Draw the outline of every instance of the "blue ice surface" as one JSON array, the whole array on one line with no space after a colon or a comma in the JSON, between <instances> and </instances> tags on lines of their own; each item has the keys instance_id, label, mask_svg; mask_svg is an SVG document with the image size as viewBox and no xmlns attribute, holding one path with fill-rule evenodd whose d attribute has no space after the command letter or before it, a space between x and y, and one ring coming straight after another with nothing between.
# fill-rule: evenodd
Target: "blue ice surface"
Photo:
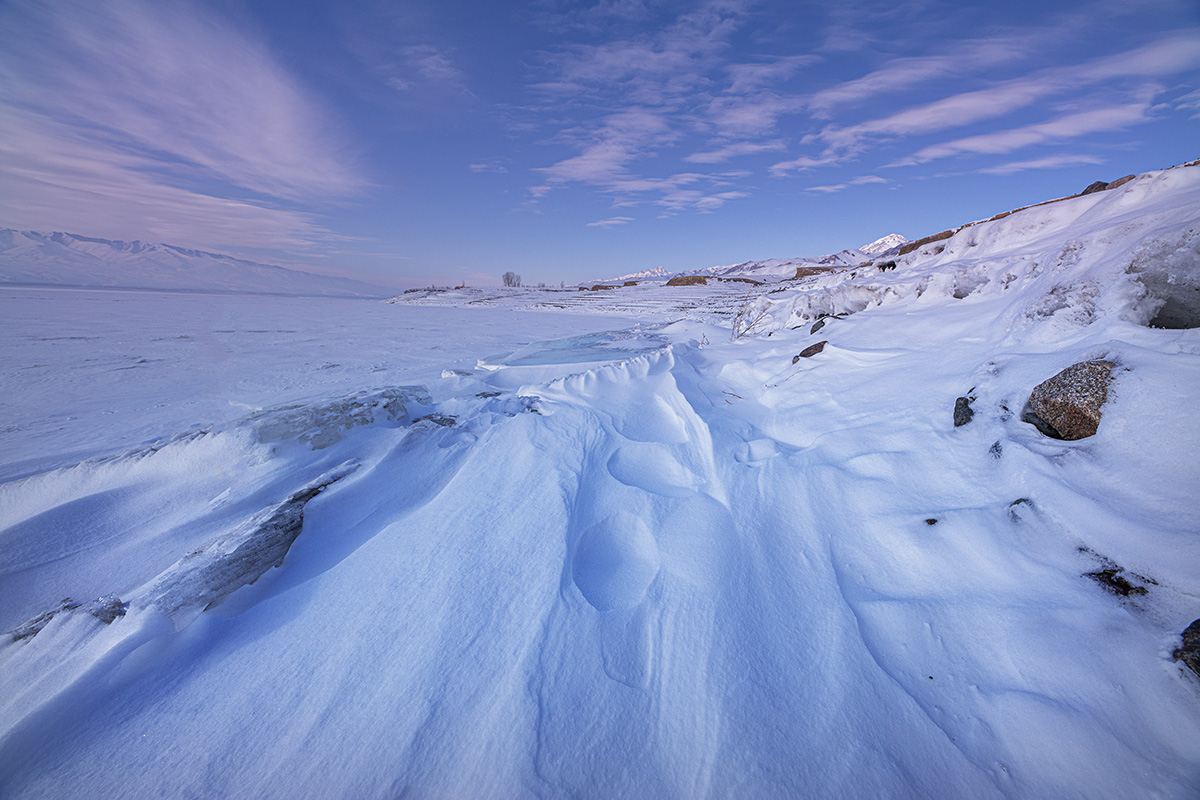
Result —
<instances>
[{"instance_id":1,"label":"blue ice surface","mask_svg":"<svg viewBox=\"0 0 1200 800\"><path fill-rule=\"evenodd\" d=\"M492 355L481 360L487 364L511 366L537 366L578 363L591 363L624 360L665 347L670 342L666 337L656 332L664 328L665 324L632 327L631 329L599 332L559 339L533 342L514 351Z\"/></svg>"}]
</instances>

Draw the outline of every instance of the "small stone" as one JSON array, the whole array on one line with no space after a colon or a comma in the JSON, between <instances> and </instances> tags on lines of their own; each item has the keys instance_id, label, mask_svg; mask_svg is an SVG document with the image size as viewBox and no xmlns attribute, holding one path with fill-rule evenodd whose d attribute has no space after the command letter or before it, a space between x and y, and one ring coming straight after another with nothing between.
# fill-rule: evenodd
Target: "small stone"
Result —
<instances>
[{"instance_id":1,"label":"small stone","mask_svg":"<svg viewBox=\"0 0 1200 800\"><path fill-rule=\"evenodd\" d=\"M1114 363L1106 360L1093 360L1072 365L1035 387L1029 398L1029 410L1023 414L1023 420L1036 425L1044 434L1066 440L1076 440L1095 435L1101 418L1101 409L1107 399L1107 392Z\"/></svg>"},{"instance_id":2,"label":"small stone","mask_svg":"<svg viewBox=\"0 0 1200 800\"><path fill-rule=\"evenodd\" d=\"M964 396L956 399L953 417L954 428L960 427L969 423L973 418L974 413L970 406L972 398Z\"/></svg>"},{"instance_id":3,"label":"small stone","mask_svg":"<svg viewBox=\"0 0 1200 800\"><path fill-rule=\"evenodd\" d=\"M935 518L928 518L924 521L928 526L932 526L937 524L938 520Z\"/></svg>"},{"instance_id":4,"label":"small stone","mask_svg":"<svg viewBox=\"0 0 1200 800\"><path fill-rule=\"evenodd\" d=\"M1173 654L1174 659L1182 662L1200 677L1200 618L1191 623L1182 635L1182 647L1176 649Z\"/></svg>"},{"instance_id":5,"label":"small stone","mask_svg":"<svg viewBox=\"0 0 1200 800\"><path fill-rule=\"evenodd\" d=\"M810 335L814 334L820 330L825 326L826 322L826 318L821 318L816 321L812 326L810 330Z\"/></svg>"},{"instance_id":6,"label":"small stone","mask_svg":"<svg viewBox=\"0 0 1200 800\"><path fill-rule=\"evenodd\" d=\"M991 457L998 460L1002 457L1003 449L1001 442L998 440L991 445L988 452Z\"/></svg>"},{"instance_id":7,"label":"small stone","mask_svg":"<svg viewBox=\"0 0 1200 800\"><path fill-rule=\"evenodd\" d=\"M826 344L828 343L826 339L806 348L794 357L792 363L795 364L802 358L809 358L822 352Z\"/></svg>"}]
</instances>

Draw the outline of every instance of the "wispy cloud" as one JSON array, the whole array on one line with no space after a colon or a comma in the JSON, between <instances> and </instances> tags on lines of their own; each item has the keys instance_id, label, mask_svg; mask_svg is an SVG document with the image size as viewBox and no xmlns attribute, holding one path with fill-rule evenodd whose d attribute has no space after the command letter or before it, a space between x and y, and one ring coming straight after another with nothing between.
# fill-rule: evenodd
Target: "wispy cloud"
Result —
<instances>
[{"instance_id":1,"label":"wispy cloud","mask_svg":"<svg viewBox=\"0 0 1200 800\"><path fill-rule=\"evenodd\" d=\"M387 78L386 82L395 89L407 91L419 88L431 88L437 91L453 91L461 93L469 93L466 87L466 75L453 61L449 54L430 44L421 44L404 47L400 51L400 64L394 68L397 73Z\"/></svg>"},{"instance_id":2,"label":"wispy cloud","mask_svg":"<svg viewBox=\"0 0 1200 800\"><path fill-rule=\"evenodd\" d=\"M667 177L645 177L642 164L694 133L707 116L703 110L720 79L750 90L790 74L808 59L764 59L744 68L732 67L724 60L729 38L744 21L742 0L708 0L659 28L595 44L569 44L545 55L544 78L531 88L545 99L539 109L545 116L559 120L554 138L577 152L537 171L544 178L541 186L558 187L582 183L614 196L615 207L627 207L645 202L639 195L658 194L654 203L672 212L687 208L706 211L746 194L727 186L730 178L681 172ZM698 164L718 163L738 156L781 149L782 142L717 139L711 148L684 160ZM702 180L709 181L717 191L684 187ZM547 191L534 186L533 197L544 197ZM632 14L639 7L632 5L621 7Z\"/></svg>"},{"instance_id":3,"label":"wispy cloud","mask_svg":"<svg viewBox=\"0 0 1200 800\"><path fill-rule=\"evenodd\" d=\"M586 223L586 227L590 227L609 228L633 222L635 218L623 216L616 216L602 220Z\"/></svg>"},{"instance_id":4,"label":"wispy cloud","mask_svg":"<svg viewBox=\"0 0 1200 800\"><path fill-rule=\"evenodd\" d=\"M910 157L895 163L895 166L907 166L967 153L982 154L1002 154L1033 145L1076 138L1089 134L1123 129L1148 120L1149 102L1143 102L1091 110L1063 116L1045 122L997 132L964 138L924 148Z\"/></svg>"},{"instance_id":5,"label":"wispy cloud","mask_svg":"<svg viewBox=\"0 0 1200 800\"><path fill-rule=\"evenodd\" d=\"M1023 161L1011 162L978 170L979 173L1004 176L1017 173L1022 171L1065 168L1075 166L1100 164L1104 163L1102 159L1087 155L1058 155Z\"/></svg>"},{"instance_id":6,"label":"wispy cloud","mask_svg":"<svg viewBox=\"0 0 1200 800\"><path fill-rule=\"evenodd\" d=\"M2 180L9 185L0 202L0 214L44 225L121 223L125 230L142 210L161 227L191 230L186 240L259 245L270 235L284 235L295 243L324 236L309 214L286 210L288 204L339 201L367 189L335 125L320 106L263 45L203 7L172 3L100 4L62 0L58 2L9 4L0 12L0 119L6 131ZM255 235L250 220L266 226Z\"/></svg>"},{"instance_id":7,"label":"wispy cloud","mask_svg":"<svg viewBox=\"0 0 1200 800\"><path fill-rule=\"evenodd\" d=\"M866 175L857 177L847 182L843 183L807 187L804 191L830 194L842 191L852 186L875 184L888 184L893 182L888 179L873 175Z\"/></svg>"},{"instance_id":8,"label":"wispy cloud","mask_svg":"<svg viewBox=\"0 0 1200 800\"><path fill-rule=\"evenodd\" d=\"M1170 36L1136 49L1106 56L1082 64L1043 70L984 89L961 93L872 120L845 127L832 125L805 139L806 143L826 145L821 155L782 162L771 169L777 175L825 163L836 163L859 155L875 141L927 134L1003 117L1056 96L1077 93L1080 89L1115 80L1141 80L1172 75L1200 65L1200 32L1189 31ZM1087 120L1110 119L1110 129L1130 124L1128 107L1121 122L1110 108L1102 108L1091 111L1092 117L1078 116L1077 136L1104 128L1088 126ZM1070 124L1047 124L1044 138L1037 138L1037 125L1026 131L1028 144L1069 135ZM964 147L987 147L990 140L998 147L1001 140L982 137L975 141L965 140ZM901 163L921 163L938 150L931 148ZM1134 88L1135 93L1144 93L1145 84ZM974 152L1005 152L1009 151L980 149Z\"/></svg>"},{"instance_id":9,"label":"wispy cloud","mask_svg":"<svg viewBox=\"0 0 1200 800\"><path fill-rule=\"evenodd\" d=\"M684 160L690 163L721 163L736 157L779 151L785 149L785 144L781 139L767 142L737 142L728 144L713 150L694 153L688 156Z\"/></svg>"},{"instance_id":10,"label":"wispy cloud","mask_svg":"<svg viewBox=\"0 0 1200 800\"><path fill-rule=\"evenodd\" d=\"M487 161L472 163L467 166L472 172L481 173L494 173L503 174L509 172L508 164L510 163L508 159L496 159Z\"/></svg>"}]
</instances>

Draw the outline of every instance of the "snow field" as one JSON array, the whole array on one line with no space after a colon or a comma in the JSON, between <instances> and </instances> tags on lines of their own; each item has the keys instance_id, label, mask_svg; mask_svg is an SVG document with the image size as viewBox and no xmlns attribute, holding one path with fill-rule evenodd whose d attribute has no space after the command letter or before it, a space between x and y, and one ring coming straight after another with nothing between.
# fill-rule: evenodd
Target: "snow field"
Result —
<instances>
[{"instance_id":1,"label":"snow field","mask_svg":"<svg viewBox=\"0 0 1200 800\"><path fill-rule=\"evenodd\" d=\"M186 418L206 431L103 460L65 462L0 485L0 592L9 629L66 597L118 593L130 609L110 626L82 611L58 614L34 637L0 643L0 727L0 793L10 796L398 797L1185 797L1200 793L1200 681L1170 658L1181 630L1200 614L1199 428L1189 421L1200 374L1198 331L1148 328L1163 299L1127 269L1177 287L1193 276L1198 183L1187 169L1147 175L1121 188L987 222L899 260L895 271L821 276L760 297L767 323L739 339L719 323L747 296L709 287L630 287L657 304L652 324L587 335L607 317L515 314L544 295L513 292L469 311L411 305L451 301L440 295L372 309L360 323L312 311L340 368L313 371L311 345L239 344L221 376L246 391L243 414L206 418L177 372L145 369L138 390L165 403L160 416L96 430L95 447ZM1020 418L1031 387L1070 364L1101 356L1118 364L1098 434L1072 443L1047 438ZM282 565L212 601L244 559L230 558L304 488L319 485ZM412 325L414 369L391 367L365 390L362 366L382 359L368 332L386 320ZM45 403L93 422L84 382L67 373ZM1119 597L1086 574L1115 568L1145 593ZM587 293L590 310L628 310L615 291ZM6 433L26 448L11 469L24 475L39 437ZM955 429L951 414L957 397L972 396L973 421ZM273 368L300 374L272 396ZM457 358L441 360L429 347L451 341ZM796 353L824 339L823 352L792 362ZM818 314L847 313L809 333Z\"/></svg>"}]
</instances>

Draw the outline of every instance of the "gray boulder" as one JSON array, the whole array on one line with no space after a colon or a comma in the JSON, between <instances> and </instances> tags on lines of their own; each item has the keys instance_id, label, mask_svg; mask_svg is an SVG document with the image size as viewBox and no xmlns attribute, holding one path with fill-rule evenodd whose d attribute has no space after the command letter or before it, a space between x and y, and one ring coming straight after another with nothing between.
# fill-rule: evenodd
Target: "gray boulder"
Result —
<instances>
[{"instance_id":1,"label":"gray boulder","mask_svg":"<svg viewBox=\"0 0 1200 800\"><path fill-rule=\"evenodd\" d=\"M1114 363L1106 360L1093 360L1072 365L1035 387L1030 396L1025 421L1035 424L1044 434L1066 440L1076 440L1095 435L1101 418L1101 410L1106 400Z\"/></svg>"}]
</instances>

